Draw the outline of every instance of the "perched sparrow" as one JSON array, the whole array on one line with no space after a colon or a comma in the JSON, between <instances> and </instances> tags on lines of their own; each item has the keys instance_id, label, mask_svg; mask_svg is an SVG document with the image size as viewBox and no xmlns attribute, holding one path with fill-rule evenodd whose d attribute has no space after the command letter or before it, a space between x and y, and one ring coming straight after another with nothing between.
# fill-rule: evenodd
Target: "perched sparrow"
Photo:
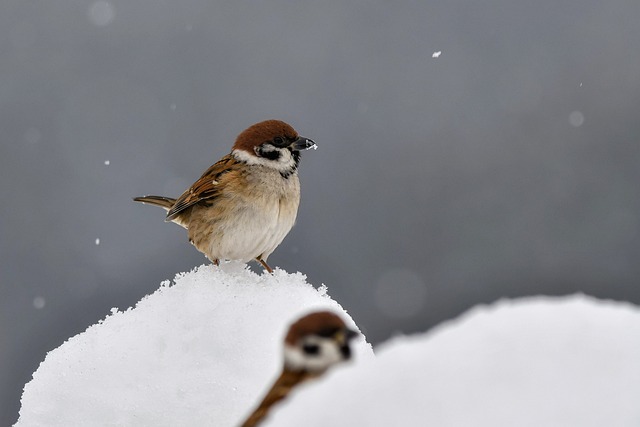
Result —
<instances>
[{"instance_id":1,"label":"perched sparrow","mask_svg":"<svg viewBox=\"0 0 640 427\"><path fill-rule=\"evenodd\" d=\"M189 241L218 266L220 260L239 260L245 262L255 259L268 271L273 271L266 261L268 257L283 240L295 223L300 197L300 188L297 170L300 158L300 151L316 147L315 142L299 135L289 124L277 120L269 120L252 125L237 137L231 152L209 168L196 182L177 199L157 196L135 197L135 201L159 206L168 211L166 219L180 225L188 230Z\"/></svg>"},{"instance_id":2,"label":"perched sparrow","mask_svg":"<svg viewBox=\"0 0 640 427\"><path fill-rule=\"evenodd\" d=\"M264 419L272 405L286 397L295 386L304 381L320 376L330 367L351 358L350 340L359 334L347 328L343 321L336 315L326 311L310 313L292 324L286 336L284 346L284 364L282 372L255 411L247 418L242 427L254 427Z\"/></svg>"}]
</instances>

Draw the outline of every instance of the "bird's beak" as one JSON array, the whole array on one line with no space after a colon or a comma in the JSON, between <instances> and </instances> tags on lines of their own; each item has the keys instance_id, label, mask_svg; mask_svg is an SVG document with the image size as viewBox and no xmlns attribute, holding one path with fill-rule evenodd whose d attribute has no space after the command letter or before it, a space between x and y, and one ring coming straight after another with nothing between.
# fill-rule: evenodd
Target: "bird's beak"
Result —
<instances>
[{"instance_id":1,"label":"bird's beak","mask_svg":"<svg viewBox=\"0 0 640 427\"><path fill-rule=\"evenodd\" d=\"M334 338L340 345L344 345L348 344L349 341L356 337L360 335L358 332L352 330L347 328L348 329L341 330L336 333L334 337Z\"/></svg>"},{"instance_id":2,"label":"bird's beak","mask_svg":"<svg viewBox=\"0 0 640 427\"><path fill-rule=\"evenodd\" d=\"M317 147L316 143L312 140L308 138L301 136L300 136L291 144L291 148L296 151L300 151L310 149L310 148L317 149Z\"/></svg>"},{"instance_id":3,"label":"bird's beak","mask_svg":"<svg viewBox=\"0 0 640 427\"><path fill-rule=\"evenodd\" d=\"M349 329L346 330L346 335L347 341L349 341L361 335L360 334L360 333L356 331Z\"/></svg>"}]
</instances>

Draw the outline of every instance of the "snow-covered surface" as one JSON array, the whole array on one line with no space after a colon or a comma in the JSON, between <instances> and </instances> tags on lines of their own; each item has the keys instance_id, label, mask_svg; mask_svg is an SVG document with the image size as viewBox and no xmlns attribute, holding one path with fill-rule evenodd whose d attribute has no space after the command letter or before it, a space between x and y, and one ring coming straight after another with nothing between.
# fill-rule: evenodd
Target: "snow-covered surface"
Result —
<instances>
[{"instance_id":1,"label":"snow-covered surface","mask_svg":"<svg viewBox=\"0 0 640 427\"><path fill-rule=\"evenodd\" d=\"M292 396L273 410L264 426L462 426L640 426L640 309L635 306L576 295L562 298L534 297L477 307L425 334L394 338L380 347L374 359L370 346L362 339L355 342L355 362L332 370L322 379L300 386ZM115 311L103 321L51 351L25 388L18 426L235 426L253 409L280 370L283 336L290 322L315 309L330 309L341 315L351 327L357 327L340 306L326 295L326 288L314 289L301 274L289 274L278 269L274 275L257 275L239 264L228 264L220 268L208 265L177 276L173 285L167 283L126 312Z\"/></svg>"},{"instance_id":2,"label":"snow-covered surface","mask_svg":"<svg viewBox=\"0 0 640 427\"><path fill-rule=\"evenodd\" d=\"M289 324L302 315L316 309L331 309L353 327L357 327L339 304L326 295L326 288L314 289L301 274L289 274L278 269L273 276L266 274L258 275L237 264L227 264L222 267L202 266L189 273L178 275L173 286L166 282L153 294L144 298L133 308L121 313L115 310L109 317L51 351L25 387L18 427L54 426L235 426L257 403L281 369L283 339ZM370 345L361 338L355 342L355 358L362 361L373 357Z\"/></svg>"},{"instance_id":3,"label":"snow-covered surface","mask_svg":"<svg viewBox=\"0 0 640 427\"><path fill-rule=\"evenodd\" d=\"M582 295L559 298L535 297L474 308L456 320L447 323L426 334L395 338L376 350L377 358L331 372L326 380L301 387L297 394L273 411L265 426L324 426L384 426L539 427L640 426L640 308L627 304L601 301Z\"/></svg>"}]
</instances>

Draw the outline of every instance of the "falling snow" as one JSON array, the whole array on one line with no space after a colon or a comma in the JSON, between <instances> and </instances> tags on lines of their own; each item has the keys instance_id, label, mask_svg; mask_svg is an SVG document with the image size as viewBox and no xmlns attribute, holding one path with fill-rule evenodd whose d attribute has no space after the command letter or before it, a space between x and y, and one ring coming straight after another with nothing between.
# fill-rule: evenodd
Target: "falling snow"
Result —
<instances>
[{"instance_id":1,"label":"falling snow","mask_svg":"<svg viewBox=\"0 0 640 427\"><path fill-rule=\"evenodd\" d=\"M585 119L583 113L579 111L574 111L570 113L569 118L569 122L572 126L576 127L580 127L583 124Z\"/></svg>"},{"instance_id":2,"label":"falling snow","mask_svg":"<svg viewBox=\"0 0 640 427\"><path fill-rule=\"evenodd\" d=\"M33 300L33 306L37 309L41 309L45 307L46 302L44 298L40 296L36 296Z\"/></svg>"},{"instance_id":3,"label":"falling snow","mask_svg":"<svg viewBox=\"0 0 640 427\"><path fill-rule=\"evenodd\" d=\"M104 0L100 0L93 3L90 7L88 12L88 16L90 20L94 25L99 26L105 26L109 24L113 21L115 14L112 4Z\"/></svg>"}]
</instances>

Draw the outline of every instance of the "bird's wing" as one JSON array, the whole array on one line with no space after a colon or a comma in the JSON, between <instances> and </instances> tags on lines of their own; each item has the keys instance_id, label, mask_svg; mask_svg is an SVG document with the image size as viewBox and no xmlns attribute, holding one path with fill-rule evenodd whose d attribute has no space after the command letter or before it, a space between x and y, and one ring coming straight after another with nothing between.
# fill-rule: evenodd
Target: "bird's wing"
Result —
<instances>
[{"instance_id":1,"label":"bird's wing","mask_svg":"<svg viewBox=\"0 0 640 427\"><path fill-rule=\"evenodd\" d=\"M187 190L178 198L172 208L168 211L166 220L171 221L183 211L191 206L204 200L213 201L218 197L231 180L237 179L240 174L239 168L240 164L230 153L206 170L200 178Z\"/></svg>"}]
</instances>

